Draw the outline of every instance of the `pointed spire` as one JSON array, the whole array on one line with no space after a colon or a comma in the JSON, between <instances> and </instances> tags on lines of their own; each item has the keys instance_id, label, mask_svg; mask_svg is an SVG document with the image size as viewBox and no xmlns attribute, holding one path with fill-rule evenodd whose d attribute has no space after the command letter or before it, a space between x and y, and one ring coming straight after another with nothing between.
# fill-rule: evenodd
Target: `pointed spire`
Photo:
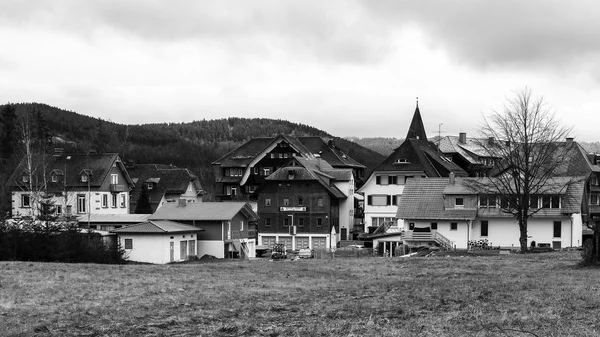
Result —
<instances>
[{"instance_id":1,"label":"pointed spire","mask_svg":"<svg viewBox=\"0 0 600 337\"><path fill-rule=\"evenodd\" d=\"M427 140L427 138L425 130L420 112L418 104L418 96L417 98L416 107L413 118L412 120L407 134L406 139L412 139Z\"/></svg>"}]
</instances>

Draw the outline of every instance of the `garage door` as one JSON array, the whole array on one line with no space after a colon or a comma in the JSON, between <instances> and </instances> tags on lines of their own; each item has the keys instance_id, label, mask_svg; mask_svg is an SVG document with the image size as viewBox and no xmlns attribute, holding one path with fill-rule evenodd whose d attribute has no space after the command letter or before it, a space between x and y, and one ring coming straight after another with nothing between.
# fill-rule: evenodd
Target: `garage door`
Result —
<instances>
[{"instance_id":1,"label":"garage door","mask_svg":"<svg viewBox=\"0 0 600 337\"><path fill-rule=\"evenodd\" d=\"M262 245L269 246L273 246L276 242L276 238L273 236L263 236L262 239Z\"/></svg>"},{"instance_id":2,"label":"garage door","mask_svg":"<svg viewBox=\"0 0 600 337\"><path fill-rule=\"evenodd\" d=\"M301 249L308 248L309 246L309 238L307 237L296 237L296 249Z\"/></svg>"},{"instance_id":3,"label":"garage door","mask_svg":"<svg viewBox=\"0 0 600 337\"><path fill-rule=\"evenodd\" d=\"M290 236L286 237L279 237L279 243L281 243L285 245L287 250L291 250L292 248L292 237L288 237Z\"/></svg>"},{"instance_id":4,"label":"garage door","mask_svg":"<svg viewBox=\"0 0 600 337\"><path fill-rule=\"evenodd\" d=\"M326 238L322 238L316 237L311 239L313 240L313 249L325 249L326 247Z\"/></svg>"}]
</instances>

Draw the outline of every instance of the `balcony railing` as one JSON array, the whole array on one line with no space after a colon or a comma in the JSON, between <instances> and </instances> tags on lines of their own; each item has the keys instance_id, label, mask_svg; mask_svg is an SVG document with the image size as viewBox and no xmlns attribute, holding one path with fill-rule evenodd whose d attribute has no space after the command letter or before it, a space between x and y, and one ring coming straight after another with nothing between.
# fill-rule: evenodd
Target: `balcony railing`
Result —
<instances>
[{"instance_id":1,"label":"balcony railing","mask_svg":"<svg viewBox=\"0 0 600 337\"><path fill-rule=\"evenodd\" d=\"M121 184L110 184L110 192L114 193L125 192L125 186Z\"/></svg>"}]
</instances>

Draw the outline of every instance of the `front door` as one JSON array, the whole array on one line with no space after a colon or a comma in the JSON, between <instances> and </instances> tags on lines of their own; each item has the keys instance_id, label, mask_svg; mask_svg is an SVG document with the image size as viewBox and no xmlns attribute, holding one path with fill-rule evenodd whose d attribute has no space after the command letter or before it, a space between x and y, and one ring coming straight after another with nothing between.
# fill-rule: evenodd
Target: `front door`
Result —
<instances>
[{"instance_id":1,"label":"front door","mask_svg":"<svg viewBox=\"0 0 600 337\"><path fill-rule=\"evenodd\" d=\"M180 259L182 260L187 259L187 241L183 240L185 241L180 241Z\"/></svg>"},{"instance_id":2,"label":"front door","mask_svg":"<svg viewBox=\"0 0 600 337\"><path fill-rule=\"evenodd\" d=\"M347 237L347 228L341 228L341 240L348 240Z\"/></svg>"},{"instance_id":3,"label":"front door","mask_svg":"<svg viewBox=\"0 0 600 337\"><path fill-rule=\"evenodd\" d=\"M170 242L170 261L173 262L174 260L174 242Z\"/></svg>"},{"instance_id":4,"label":"front door","mask_svg":"<svg viewBox=\"0 0 600 337\"><path fill-rule=\"evenodd\" d=\"M189 240L188 243L189 252L188 255L192 257L196 255L195 250L195 241L193 240Z\"/></svg>"}]
</instances>

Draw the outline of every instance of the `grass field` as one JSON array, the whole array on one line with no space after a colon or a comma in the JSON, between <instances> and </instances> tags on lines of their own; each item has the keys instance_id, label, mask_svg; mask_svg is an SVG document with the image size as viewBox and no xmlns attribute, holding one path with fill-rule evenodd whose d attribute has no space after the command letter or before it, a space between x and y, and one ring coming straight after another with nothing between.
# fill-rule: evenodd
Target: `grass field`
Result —
<instances>
[{"instance_id":1,"label":"grass field","mask_svg":"<svg viewBox=\"0 0 600 337\"><path fill-rule=\"evenodd\" d=\"M346 258L274 262L263 259L248 261L216 261L166 265L90 265L14 262L0 262L0 336L138 336L444 336L599 336L600 290L599 269L578 268L579 251L540 254L478 257Z\"/></svg>"}]
</instances>

